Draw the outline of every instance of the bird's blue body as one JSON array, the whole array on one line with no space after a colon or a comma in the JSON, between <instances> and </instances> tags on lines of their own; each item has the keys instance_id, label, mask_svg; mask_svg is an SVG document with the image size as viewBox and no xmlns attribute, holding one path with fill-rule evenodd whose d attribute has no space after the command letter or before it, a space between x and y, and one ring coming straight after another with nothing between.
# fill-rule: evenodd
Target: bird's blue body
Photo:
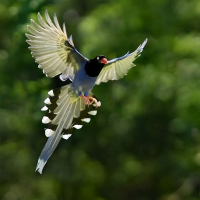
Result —
<instances>
[{"instance_id":1,"label":"bird's blue body","mask_svg":"<svg viewBox=\"0 0 200 200\"><path fill-rule=\"evenodd\" d=\"M85 62L80 68L75 75L72 85L73 86L73 90L80 96L80 95L87 96L88 96L90 92L94 86L95 82L97 78L98 77L91 77L86 74L85 67Z\"/></svg>"}]
</instances>

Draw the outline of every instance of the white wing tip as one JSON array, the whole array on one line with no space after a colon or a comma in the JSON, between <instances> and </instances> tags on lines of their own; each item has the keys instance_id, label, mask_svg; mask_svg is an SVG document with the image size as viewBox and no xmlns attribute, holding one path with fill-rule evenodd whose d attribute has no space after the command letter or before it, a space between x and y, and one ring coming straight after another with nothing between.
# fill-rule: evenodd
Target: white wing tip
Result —
<instances>
[{"instance_id":1,"label":"white wing tip","mask_svg":"<svg viewBox=\"0 0 200 200\"><path fill-rule=\"evenodd\" d=\"M62 82L63 80L63 82L67 80L68 78L68 76L64 76L62 73L59 77Z\"/></svg>"},{"instance_id":2,"label":"white wing tip","mask_svg":"<svg viewBox=\"0 0 200 200\"><path fill-rule=\"evenodd\" d=\"M142 44L142 48L144 48L144 47L147 43L148 42L148 38L146 38Z\"/></svg>"},{"instance_id":3,"label":"white wing tip","mask_svg":"<svg viewBox=\"0 0 200 200\"><path fill-rule=\"evenodd\" d=\"M69 39L68 37L68 42L73 46L74 46L73 39L72 35L70 35Z\"/></svg>"},{"instance_id":4,"label":"white wing tip","mask_svg":"<svg viewBox=\"0 0 200 200\"><path fill-rule=\"evenodd\" d=\"M148 39L146 38L142 44L138 47L138 51L141 52L142 52L143 49L147 43Z\"/></svg>"}]
</instances>

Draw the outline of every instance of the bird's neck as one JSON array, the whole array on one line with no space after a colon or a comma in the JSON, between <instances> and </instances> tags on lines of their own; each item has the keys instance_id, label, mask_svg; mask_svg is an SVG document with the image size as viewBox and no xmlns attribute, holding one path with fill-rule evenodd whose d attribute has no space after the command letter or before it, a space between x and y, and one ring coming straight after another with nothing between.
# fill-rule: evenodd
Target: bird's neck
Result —
<instances>
[{"instance_id":1,"label":"bird's neck","mask_svg":"<svg viewBox=\"0 0 200 200\"><path fill-rule=\"evenodd\" d=\"M93 62L92 60L88 61L87 60L85 67L85 71L88 76L93 77L97 77L100 73L102 69L104 66L104 64L100 63Z\"/></svg>"}]
</instances>

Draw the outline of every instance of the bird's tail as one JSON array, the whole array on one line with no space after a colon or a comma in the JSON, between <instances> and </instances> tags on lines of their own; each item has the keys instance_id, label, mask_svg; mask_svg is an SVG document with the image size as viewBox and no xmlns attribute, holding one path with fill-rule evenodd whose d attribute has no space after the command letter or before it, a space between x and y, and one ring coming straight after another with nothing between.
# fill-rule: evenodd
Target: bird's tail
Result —
<instances>
[{"instance_id":1,"label":"bird's tail","mask_svg":"<svg viewBox=\"0 0 200 200\"><path fill-rule=\"evenodd\" d=\"M49 137L45 145L45 146L42 151L38 160L37 167L36 166L36 171L38 171L41 175L42 173L42 171L47 161L50 157L60 141L60 140L62 137L62 135L58 132Z\"/></svg>"},{"instance_id":2,"label":"bird's tail","mask_svg":"<svg viewBox=\"0 0 200 200\"><path fill-rule=\"evenodd\" d=\"M45 131L45 135L49 138L48 139L40 155L36 169L40 174L41 174L44 167L47 161L50 157L60 141L62 137L67 140L71 135L71 128L81 129L83 122L90 122L90 115L97 115L97 110L96 105L85 106L84 100L74 93L71 88L71 84L68 85L54 90L49 91L49 97L44 101L46 105L42 109L42 111L48 111L47 115L43 117L42 122L48 125ZM94 94L89 94L92 96ZM97 103L100 105L100 102Z\"/></svg>"}]
</instances>

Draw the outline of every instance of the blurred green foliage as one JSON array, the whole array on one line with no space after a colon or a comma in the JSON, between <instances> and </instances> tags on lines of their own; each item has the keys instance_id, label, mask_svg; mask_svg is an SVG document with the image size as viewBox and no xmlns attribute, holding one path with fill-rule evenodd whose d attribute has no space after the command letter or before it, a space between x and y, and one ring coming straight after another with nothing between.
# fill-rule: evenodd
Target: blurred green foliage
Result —
<instances>
[{"instance_id":1,"label":"blurred green foliage","mask_svg":"<svg viewBox=\"0 0 200 200\"><path fill-rule=\"evenodd\" d=\"M65 200L128 200L132 199L141 200L198 200L200 196L200 64L200 0L189 1L183 0L157 0L147 1L131 0L106 0L84 1L72 0L8 0L1 0L0 7L0 109L0 199L5 200ZM104 83L94 88L94 92L102 103L97 115L90 123L80 130L74 132L73 136L67 141L62 140L55 152L48 162L42 175L34 172L38 157L46 141L44 134L44 128L41 123L43 102L49 90L60 85L57 79L49 79L44 76L31 56L26 42L25 33L31 18L36 20L38 11L43 15L47 8L50 14L57 13L60 23L66 22L68 35L73 34L75 44L78 50L88 58L101 54L105 55L110 59L123 55L128 51L134 51L145 38L149 40L140 58L136 60L137 67L131 69L126 77L118 81Z\"/></svg>"}]
</instances>

